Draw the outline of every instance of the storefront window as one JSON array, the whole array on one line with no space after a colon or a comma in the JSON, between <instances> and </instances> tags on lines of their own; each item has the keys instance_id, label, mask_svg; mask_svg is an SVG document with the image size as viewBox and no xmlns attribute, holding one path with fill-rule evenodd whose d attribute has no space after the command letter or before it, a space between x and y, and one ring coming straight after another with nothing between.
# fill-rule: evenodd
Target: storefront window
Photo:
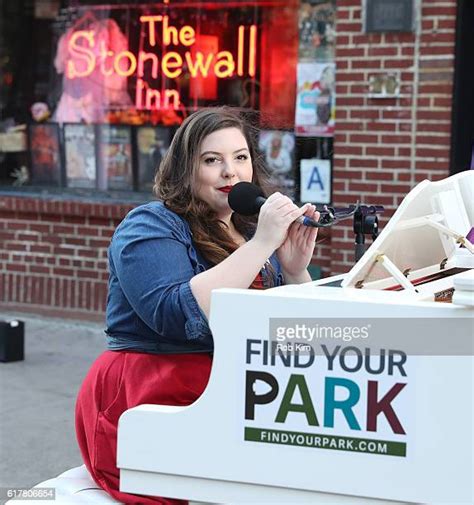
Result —
<instances>
[{"instance_id":1,"label":"storefront window","mask_svg":"<svg viewBox=\"0 0 474 505\"><path fill-rule=\"evenodd\" d=\"M151 194L154 175L176 129L186 116L198 108L226 104L248 111L263 130L259 143L278 186L296 199L298 157L314 150L319 138L330 138L334 131L334 2L315 0L243 0L206 2L166 0L162 3L121 2L111 3L45 0L23 1L4 3L2 18L9 20L1 42L2 60L0 147L0 190L10 189L100 195L106 193L123 199L137 193ZM331 145L325 140L326 155L330 156Z\"/></svg>"}]
</instances>

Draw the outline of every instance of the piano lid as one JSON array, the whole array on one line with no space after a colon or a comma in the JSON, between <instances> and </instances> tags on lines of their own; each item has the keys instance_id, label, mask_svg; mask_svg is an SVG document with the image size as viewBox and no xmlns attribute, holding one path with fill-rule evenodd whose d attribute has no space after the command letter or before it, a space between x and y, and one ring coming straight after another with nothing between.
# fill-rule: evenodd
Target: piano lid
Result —
<instances>
[{"instance_id":1,"label":"piano lid","mask_svg":"<svg viewBox=\"0 0 474 505\"><path fill-rule=\"evenodd\" d=\"M438 270L460 253L469 256L469 262L474 261L474 247L466 237L472 235L471 231L474 227L474 170L469 170L437 182L424 181L417 185L404 199L393 216L378 237L358 262L347 275L342 283L342 287L370 287L371 283L385 280L390 283L401 284L407 289L413 289L406 277L410 273L436 266Z\"/></svg>"}]
</instances>

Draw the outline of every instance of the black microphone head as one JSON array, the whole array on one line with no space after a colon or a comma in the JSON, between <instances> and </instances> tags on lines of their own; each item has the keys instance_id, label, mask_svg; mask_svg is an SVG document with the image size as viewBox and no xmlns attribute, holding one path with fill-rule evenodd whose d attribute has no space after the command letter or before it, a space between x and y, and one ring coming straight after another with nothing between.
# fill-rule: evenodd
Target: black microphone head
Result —
<instances>
[{"instance_id":1,"label":"black microphone head","mask_svg":"<svg viewBox=\"0 0 474 505\"><path fill-rule=\"evenodd\" d=\"M265 196L261 188L249 182L240 182L235 184L229 193L228 198L228 203L232 210L239 214L247 216L257 214L264 200Z\"/></svg>"}]
</instances>

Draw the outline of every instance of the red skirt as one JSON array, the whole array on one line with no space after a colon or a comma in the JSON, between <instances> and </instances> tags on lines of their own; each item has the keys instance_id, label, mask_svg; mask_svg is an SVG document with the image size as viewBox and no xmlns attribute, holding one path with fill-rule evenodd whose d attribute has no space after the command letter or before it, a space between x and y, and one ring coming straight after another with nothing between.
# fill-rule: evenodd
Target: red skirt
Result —
<instances>
[{"instance_id":1,"label":"red skirt","mask_svg":"<svg viewBox=\"0 0 474 505\"><path fill-rule=\"evenodd\" d=\"M116 465L117 447L117 428L120 415L126 410L142 404L154 404L184 406L191 404L197 400L207 385L211 368L211 356L206 353L159 355L127 351L104 351L92 365L79 391L75 410L76 432L78 442L85 465L96 483L118 501L126 504L143 505L159 504L168 505L186 504L183 500L128 494L119 491L119 471Z\"/></svg>"}]
</instances>

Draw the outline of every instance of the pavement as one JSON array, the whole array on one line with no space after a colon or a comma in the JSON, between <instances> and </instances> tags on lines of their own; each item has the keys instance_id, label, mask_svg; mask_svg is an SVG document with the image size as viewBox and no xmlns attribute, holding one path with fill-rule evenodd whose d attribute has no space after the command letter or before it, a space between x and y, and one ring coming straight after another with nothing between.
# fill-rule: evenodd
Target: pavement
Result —
<instances>
[{"instance_id":1,"label":"pavement","mask_svg":"<svg viewBox=\"0 0 474 505\"><path fill-rule=\"evenodd\" d=\"M25 322L25 361L0 363L0 487L14 488L21 487L29 488L42 481L54 477L68 469L81 465L82 461L76 441L74 427L74 408L77 392L90 366L106 345L103 324L53 318L20 313L0 311L0 320L10 321L16 319Z\"/></svg>"}]
</instances>

